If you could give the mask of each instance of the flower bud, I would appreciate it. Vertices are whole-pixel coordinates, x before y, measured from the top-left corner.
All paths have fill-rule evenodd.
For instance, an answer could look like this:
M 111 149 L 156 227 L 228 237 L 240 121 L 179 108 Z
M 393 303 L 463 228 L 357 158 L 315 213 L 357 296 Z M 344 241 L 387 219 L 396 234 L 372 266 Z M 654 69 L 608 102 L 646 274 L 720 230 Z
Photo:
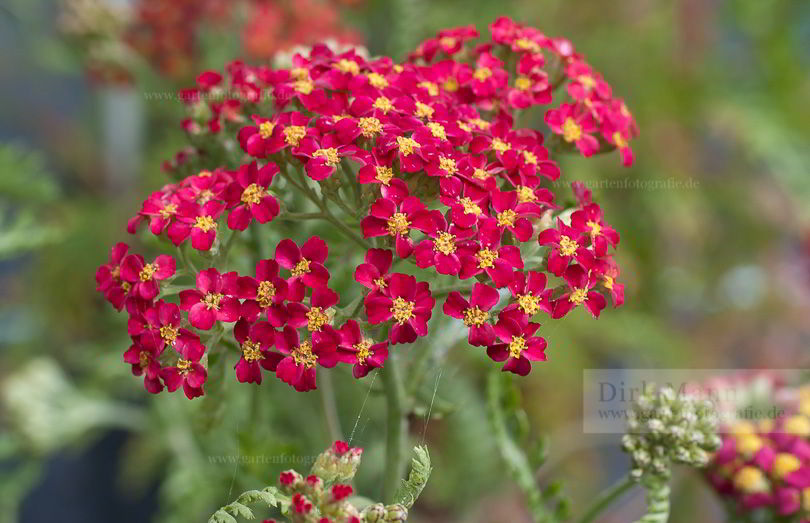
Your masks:
M 400 504 L 393 504 L 385 507 L 385 517 L 384 521 L 388 523 L 398 523 L 403 522 L 407 520 L 408 512 L 404 505 Z

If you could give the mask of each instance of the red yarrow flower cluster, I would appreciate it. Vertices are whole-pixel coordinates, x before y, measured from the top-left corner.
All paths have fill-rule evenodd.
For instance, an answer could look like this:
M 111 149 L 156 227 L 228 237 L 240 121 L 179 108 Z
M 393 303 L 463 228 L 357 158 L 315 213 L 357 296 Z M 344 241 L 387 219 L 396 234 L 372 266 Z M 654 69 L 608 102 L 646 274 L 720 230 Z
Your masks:
M 127 227 L 134 234 L 142 225 L 177 247 L 185 285 L 163 290 L 161 282 L 175 274 L 173 257 L 158 257 L 151 265 L 120 243 L 97 273 L 98 290 L 117 308 L 139 318 L 177 293 L 180 319 L 172 312 L 173 328 L 185 330 L 167 354 L 165 339 L 137 331 L 127 358 L 136 373 L 145 374 L 149 390 L 183 387 L 189 397 L 202 394 L 208 350 L 222 350 L 216 343 L 238 348 L 237 380 L 259 384 L 267 371 L 301 392 L 317 387 L 317 368 L 348 364 L 358 379 L 384 365 L 391 345 L 410 344 L 427 334 L 438 296 L 446 296 L 443 313 L 464 322 L 471 345 L 481 346 L 508 371 L 524 375 L 546 355 L 537 315 L 560 319 L 580 305 L 597 318 L 610 299 L 615 307 L 623 304 L 624 292 L 613 253 L 620 237 L 604 218 L 603 210 L 583 184 L 573 183 L 574 206 L 562 207 L 552 189 L 562 173 L 553 153 L 577 148 L 584 156 L 617 148 L 628 165 L 629 141 L 636 133 L 634 120 L 603 79 L 569 43 L 503 18 L 491 24 L 492 41 L 473 46 L 480 34 L 472 27 L 447 30 L 420 45 L 404 64 L 387 58 L 367 59 L 353 50 L 337 53 L 318 45 L 307 55 L 296 54 L 289 70 L 232 62 L 223 74 L 211 71 L 199 75 L 197 88 L 186 93 L 191 115 L 183 126 L 198 145 L 178 155 L 169 170 L 178 179 L 150 195 Z M 289 238 L 276 242 L 274 258 L 258 260 L 252 275 L 218 271 L 215 265 L 226 260 L 235 239 L 255 252 L 266 236 L 255 232 L 278 219 L 326 219 L 367 253 L 355 270 L 358 298 L 346 299 L 345 279 L 330 289 L 329 246 L 316 235 L 300 244 Z M 544 105 L 552 136 L 515 126 L 514 111 Z M 203 164 L 225 150 L 236 169 Z M 289 213 L 302 199 L 311 201 L 318 213 Z M 234 97 L 235 103 L 202 95 L 216 93 Z M 203 260 L 199 271 L 189 258 Z M 267 92 L 276 109 L 268 111 Z M 210 152 L 205 144 L 220 144 Z

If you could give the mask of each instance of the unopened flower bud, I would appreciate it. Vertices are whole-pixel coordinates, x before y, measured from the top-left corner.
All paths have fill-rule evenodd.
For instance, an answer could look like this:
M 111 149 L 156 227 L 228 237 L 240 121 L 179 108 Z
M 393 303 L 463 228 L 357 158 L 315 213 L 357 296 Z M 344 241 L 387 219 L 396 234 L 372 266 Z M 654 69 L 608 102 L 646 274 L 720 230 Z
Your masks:
M 386 510 L 385 506 L 381 503 L 377 503 L 369 506 L 364 509 L 361 513 L 364 522 L 369 523 L 377 523 L 385 520 Z
M 398 523 L 403 522 L 407 520 L 408 512 L 404 505 L 400 504 L 393 504 L 385 507 L 385 517 L 384 521 L 388 523 Z

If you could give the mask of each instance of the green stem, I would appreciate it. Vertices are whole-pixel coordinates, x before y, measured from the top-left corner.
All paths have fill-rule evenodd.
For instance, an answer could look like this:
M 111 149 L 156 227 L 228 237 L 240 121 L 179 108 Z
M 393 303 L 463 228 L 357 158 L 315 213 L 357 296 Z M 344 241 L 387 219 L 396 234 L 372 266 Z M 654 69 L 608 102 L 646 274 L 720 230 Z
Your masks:
M 391 354 L 381 370 L 383 384 L 386 397 L 387 411 L 386 458 L 383 485 L 383 500 L 387 503 L 393 502 L 395 494 L 403 476 L 404 470 L 404 450 L 407 427 L 404 405 L 404 394 L 403 385 L 397 367 L 396 354 Z
M 434 298 L 442 297 L 456 291 L 464 293 L 465 292 L 470 292 L 472 286 L 471 282 L 466 284 L 461 284 L 442 288 L 438 288 L 430 292 Z
M 607 488 L 600 493 L 583 515 L 578 521 L 578 523 L 589 523 L 594 521 L 601 513 L 626 492 L 636 484 L 628 477 L 623 478 Z
M 331 442 L 343 440 L 343 435 L 337 411 L 336 396 L 332 379 L 331 373 L 327 371 L 321 373 L 319 386 L 324 415 Z

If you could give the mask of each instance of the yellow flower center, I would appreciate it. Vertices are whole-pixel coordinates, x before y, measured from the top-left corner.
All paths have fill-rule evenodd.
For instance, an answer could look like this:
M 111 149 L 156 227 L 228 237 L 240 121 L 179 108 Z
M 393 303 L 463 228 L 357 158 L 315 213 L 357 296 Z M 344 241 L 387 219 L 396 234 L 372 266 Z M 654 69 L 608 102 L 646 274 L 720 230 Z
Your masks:
M 583 288 L 575 288 L 571 293 L 568 300 L 576 305 L 579 305 L 585 301 L 587 296 L 587 289 Z
M 305 137 L 307 132 L 306 127 L 294 125 L 293 126 L 289 126 L 284 129 L 285 141 L 286 144 L 295 147 L 299 145 L 301 140 Z
M 365 338 L 360 342 L 352 346 L 357 351 L 355 355 L 357 359 L 357 364 L 363 365 L 367 359 L 371 356 L 371 351 L 370 349 L 373 344 L 372 340 L 370 340 Z
M 504 227 L 512 227 L 515 225 L 517 214 L 514 210 L 510 209 L 506 209 L 496 215 L 498 225 Z
M 210 171 L 206 170 L 202 170 L 196 175 L 199 177 L 207 178 L 212 176 L 212 174 Z
M 755 454 L 762 448 L 764 444 L 761 438 L 754 434 L 744 434 L 736 438 L 736 450 L 741 454 L 747 458 L 751 457 Z
M 481 67 L 476 69 L 473 75 L 474 78 L 479 81 L 484 81 L 488 79 L 493 75 L 492 70 L 486 67 Z
M 218 225 L 211 216 L 208 215 L 204 216 L 196 216 L 194 227 L 199 229 L 203 232 L 207 232 L 213 229 L 216 230 Z
M 248 187 L 245 188 L 241 196 L 241 201 L 246 204 L 259 204 L 266 194 L 266 189 L 255 183 L 251 183 Z
M 383 185 L 388 186 L 393 178 L 394 175 L 392 167 L 380 166 L 375 167 L 376 173 L 376 180 L 383 184 Z
M 172 345 L 175 341 L 178 335 L 179 328 L 170 325 L 164 325 L 159 330 L 161 338 L 168 344 Z
M 259 132 L 260 136 L 264 139 L 268 139 L 271 137 L 275 127 L 274 123 L 268 121 L 260 124 L 259 127 Z
M 527 315 L 532 316 L 537 313 L 540 309 L 540 299 L 536 297 L 529 293 L 518 296 L 517 300 L 519 308 Z
M 489 318 L 489 313 L 485 311 L 482 311 L 479 307 L 475 306 L 467 309 L 464 312 L 464 316 L 463 320 L 464 324 L 468 327 L 473 326 L 480 326 L 486 322 Z
M 146 368 L 149 364 L 150 358 L 150 354 L 146 351 L 141 351 L 139 354 L 139 366 L 142 368 Z
M 418 84 L 418 86 L 427 90 L 430 96 L 437 96 L 439 92 L 439 88 L 435 83 L 427 81 L 423 81 Z
M 177 210 L 177 205 L 173 203 L 169 203 L 164 206 L 160 211 L 161 218 L 167 219 L 176 214 Z
M 294 82 L 294 90 L 304 95 L 310 94 L 314 89 L 314 83 L 309 79 L 302 79 Z
M 146 264 L 139 273 L 139 278 L 141 282 L 145 282 L 151 280 L 154 274 L 159 268 L 157 264 Z
M 530 51 L 535 53 L 540 51 L 539 45 L 535 42 L 526 38 L 520 38 L 515 41 L 515 43 L 519 49 L 526 50 Z
M 774 459 L 772 469 L 772 474 L 778 479 L 782 479 L 793 472 L 797 471 L 801 466 L 801 462 L 795 455 L 787 453 L 778 453 Z
M 627 141 L 624 139 L 620 132 L 617 131 L 612 134 L 612 138 L 615 145 L 619 148 L 626 148 L 628 145 Z
M 537 197 L 534 191 L 531 187 L 525 186 L 517 186 L 516 189 L 519 203 L 531 203 L 536 201 Z
M 271 306 L 276 293 L 276 289 L 273 283 L 269 281 L 260 281 L 257 291 L 257 301 L 262 308 L 266 308 Z
M 385 115 L 394 108 L 392 103 L 387 97 L 381 96 L 376 99 L 373 104 L 373 107 L 382 111 Z
M 388 86 L 389 84 L 385 77 L 381 74 L 374 72 L 370 72 L 368 76 L 369 83 L 375 88 L 382 89 Z
M 589 75 L 580 75 L 577 79 L 583 86 L 587 90 L 591 90 L 596 85 L 596 81 Z
M 577 124 L 575 120 L 569 117 L 564 122 L 562 128 L 563 133 L 563 137 L 566 142 L 574 142 L 580 140 L 582 136 L 582 130 L 581 125 Z
M 337 149 L 331 147 L 324 149 L 317 149 L 313 154 L 313 156 L 318 157 L 323 157 L 326 164 L 333 167 L 337 165 L 340 161 Z
M 455 92 L 458 90 L 459 86 L 458 82 L 456 78 L 451 76 L 447 78 L 444 82 L 442 86 L 446 91 L 451 92 Z
M 434 241 L 434 250 L 441 253 L 445 255 L 450 255 L 456 251 L 455 239 L 456 239 L 455 235 L 447 232 L 441 232 L 438 237 Z
M 602 227 L 598 222 L 594 222 L 594 221 L 589 220 L 585 223 L 590 229 L 590 233 L 592 236 L 596 236 L 600 234 L 601 232 Z
M 419 101 L 415 101 L 415 107 L 416 105 L 415 115 L 420 118 L 426 118 L 428 119 L 432 117 L 435 111 L 432 107 Z
M 350 73 L 353 75 L 359 74 L 360 69 L 358 64 L 354 61 L 343 58 L 334 66 L 339 70 L 344 73 Z
M 478 261 L 478 267 L 482 269 L 490 268 L 494 268 L 494 262 L 498 259 L 499 255 L 497 251 L 486 248 L 482 248 L 475 255 Z
M 480 118 L 476 118 L 469 121 L 470 123 L 471 124 L 477 127 L 482 130 L 485 130 L 489 128 L 491 124 L 487 121 Z
M 302 67 L 298 67 L 291 70 L 290 72 L 290 76 L 295 79 L 300 80 L 305 79 L 309 77 L 309 73 L 307 69 Z
M 391 236 L 402 235 L 406 235 L 409 230 L 410 223 L 407 218 L 407 215 L 403 213 L 397 212 L 390 217 L 387 222 L 387 227 L 388 231 Z
M 537 165 L 538 160 L 537 156 L 533 153 L 529 151 L 523 151 L 523 157 L 526 164 L 535 165 Z
M 559 242 L 560 246 L 560 253 L 564 256 L 570 256 L 574 255 L 578 248 L 578 243 L 567 236 L 562 235 Z
M 443 140 L 447 140 L 445 129 L 443 125 L 437 122 L 428 122 L 427 126 L 430 130 L 433 137 Z
M 249 339 L 247 339 L 242 345 L 242 352 L 244 360 L 249 363 L 263 359 L 264 357 L 260 349 L 260 344 Z
M 450 48 L 454 47 L 457 43 L 457 39 L 453 37 L 447 36 L 440 38 L 439 42 L 443 47 Z
M 291 271 L 291 275 L 294 277 L 298 277 L 310 272 L 310 262 L 307 258 L 302 258 L 295 266 Z
M 201 204 L 204 204 L 211 200 L 214 196 L 213 192 L 207 189 L 206 189 L 202 191 L 201 191 L 197 197 L 197 202 Z
M 224 295 L 220 293 L 214 293 L 208 292 L 204 297 L 203 302 L 208 309 L 219 310 L 220 302 Z
M 454 159 L 441 156 L 439 160 L 439 168 L 446 173 L 447 176 L 451 176 L 457 173 L 458 171 L 457 165 Z
M 457 124 L 460 129 L 464 130 L 466 132 L 471 132 L 472 128 L 466 123 L 458 119 Z
M 360 128 L 362 135 L 366 138 L 373 138 L 374 136 L 382 131 L 382 126 L 381 121 L 374 117 L 363 117 L 358 120 L 358 124 Z
M 401 297 L 396 297 L 393 301 L 391 311 L 396 322 L 401 325 L 404 324 L 413 317 L 413 311 L 415 304 L 414 302 L 406 300 Z
M 520 358 L 522 352 L 526 347 L 526 342 L 524 336 L 515 336 L 509 344 L 508 348 L 511 358 Z
M 123 281 L 120 284 L 120 286 L 123 291 L 128 293 L 131 289 L 131 285 L 129 282 Z
M 307 321 L 307 327 L 310 332 L 319 330 L 319 329 L 329 322 L 329 316 L 319 307 L 313 307 L 306 313 Z
M 511 149 L 511 145 L 496 137 L 492 139 L 491 148 L 497 152 L 503 153 Z
M 459 198 L 459 202 L 462 206 L 465 214 L 469 214 L 478 215 L 482 214 L 482 208 L 474 202 L 468 197 Z
M 515 87 L 520 90 L 526 91 L 530 89 L 532 85 L 531 79 L 525 76 L 519 76 L 515 81 Z
M 734 475 L 733 480 L 734 485 L 737 489 L 746 493 L 753 493 L 767 491 L 769 487 L 766 478 L 758 468 L 751 466 L 744 466 Z
M 404 156 L 408 156 L 413 153 L 415 148 L 421 148 L 420 144 L 412 138 L 399 136 L 397 138 L 397 142 L 400 153 Z
M 303 365 L 308 368 L 311 368 L 315 366 L 317 362 L 317 356 L 312 351 L 312 347 L 310 341 L 305 341 L 291 351 L 291 355 L 297 365 Z
M 604 275 L 606 276 L 603 276 L 603 282 L 604 286 L 609 290 L 612 290 L 614 286 L 615 281 L 613 277 L 608 275 Z
M 378 288 L 383 289 L 387 287 L 387 282 L 381 277 L 374 280 L 374 283 Z
M 189 360 L 183 359 L 179 359 L 176 365 L 177 369 L 181 375 L 187 375 L 190 371 L 193 363 Z
M 486 180 L 490 178 L 491 176 L 488 172 L 481 168 L 476 168 L 473 173 L 473 177 L 480 180 Z

